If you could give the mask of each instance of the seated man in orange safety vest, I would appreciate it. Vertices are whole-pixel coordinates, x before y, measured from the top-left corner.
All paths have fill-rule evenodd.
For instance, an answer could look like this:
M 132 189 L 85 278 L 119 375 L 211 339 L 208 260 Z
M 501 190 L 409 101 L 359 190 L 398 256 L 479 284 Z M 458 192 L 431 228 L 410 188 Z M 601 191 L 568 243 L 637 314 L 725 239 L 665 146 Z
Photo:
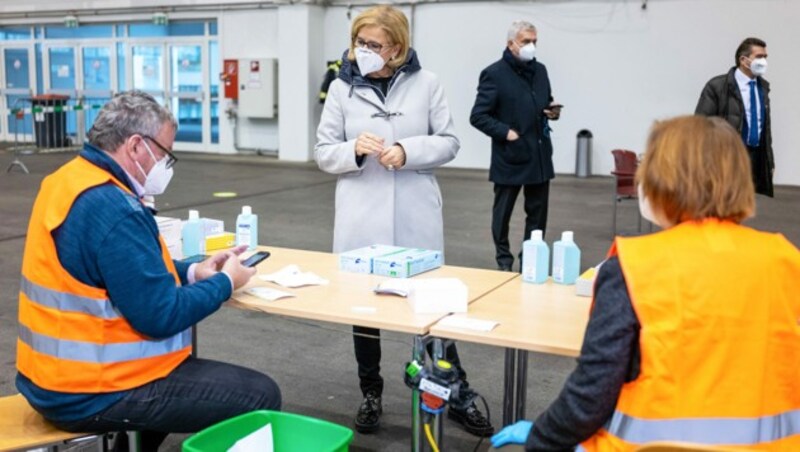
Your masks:
M 176 159 L 170 151 L 178 125 L 172 114 L 144 92 L 125 92 L 114 97 L 100 111 L 88 135 L 88 141 L 78 156 L 45 178 L 32 209 L 23 258 L 19 311 L 19 335 L 17 343 L 17 388 L 37 411 L 61 429 L 75 432 L 141 430 L 143 450 L 155 450 L 169 432 L 194 432 L 233 416 L 257 409 L 281 409 L 281 394 L 273 379 L 252 369 L 191 357 L 191 327 L 217 310 L 235 289 L 245 285 L 256 270 L 242 266 L 237 256 L 242 250 L 220 253 L 201 263 L 189 264 L 171 260 L 151 211 L 141 203 L 142 197 L 162 194 L 170 180 Z
M 528 451 L 580 450 L 593 451 L 629 451 L 649 442 L 675 441 L 769 451 L 800 451 L 800 251 L 781 234 L 760 232 L 738 224 L 754 213 L 754 193 L 749 158 L 738 133 L 722 119 L 686 116 L 654 124 L 638 174 L 640 210 L 643 216 L 664 229 L 641 237 L 617 238 L 597 277 L 593 306 L 578 364 L 554 403 L 534 423 L 524 420 L 506 427 L 491 439 L 496 448 L 508 443 L 524 444 Z

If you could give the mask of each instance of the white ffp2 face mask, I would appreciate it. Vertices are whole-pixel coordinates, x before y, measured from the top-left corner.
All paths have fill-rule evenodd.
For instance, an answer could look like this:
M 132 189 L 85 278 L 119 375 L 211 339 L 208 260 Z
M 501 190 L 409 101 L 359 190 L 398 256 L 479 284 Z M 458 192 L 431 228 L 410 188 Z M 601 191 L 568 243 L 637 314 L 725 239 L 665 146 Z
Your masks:
M 144 190 L 143 195 L 149 195 L 153 196 L 162 194 L 166 189 L 173 175 L 173 169 L 166 167 L 168 159 L 167 157 L 162 158 L 159 162 L 155 157 L 146 141 L 142 141 L 155 164 L 151 169 L 149 174 L 145 173 L 141 165 L 137 162 L 135 162 L 139 170 L 145 177 L 145 181 L 143 186 Z
M 519 47 L 519 56 L 520 60 L 525 61 L 532 61 L 535 57 L 536 47 L 532 42 L 527 44 Z
M 752 73 L 756 76 L 761 76 L 765 75 L 766 71 L 767 71 L 768 63 L 766 58 L 757 58 L 752 60 L 749 67 Z
M 385 66 L 385 62 L 380 55 L 366 48 L 357 47 L 355 50 L 355 55 L 357 64 L 362 76 L 365 76 L 371 73 L 379 71 Z

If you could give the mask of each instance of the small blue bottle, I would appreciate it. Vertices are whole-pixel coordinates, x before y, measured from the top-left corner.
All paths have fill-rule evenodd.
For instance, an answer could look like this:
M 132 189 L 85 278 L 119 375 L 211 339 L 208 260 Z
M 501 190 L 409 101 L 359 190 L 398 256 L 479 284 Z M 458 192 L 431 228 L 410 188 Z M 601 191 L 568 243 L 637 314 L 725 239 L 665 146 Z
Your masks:
M 248 245 L 248 250 L 254 250 L 258 245 L 258 219 L 257 215 L 253 214 L 250 206 L 243 206 L 242 211 L 237 217 L 236 224 L 236 246 Z
M 568 285 L 575 284 L 580 272 L 580 250 L 573 240 L 573 231 L 563 231 L 561 240 L 554 243 L 553 250 L 553 279 L 556 283 Z
M 188 221 L 183 224 L 182 231 L 182 249 L 184 258 L 205 254 L 205 238 L 203 221 L 199 217 L 199 211 L 190 209 Z
M 549 256 L 550 254 L 548 245 L 543 240 L 543 232 L 537 229 L 531 232 L 531 238 L 523 242 L 522 273 L 522 277 L 525 282 L 539 284 L 543 284 L 547 280 L 549 268 Z

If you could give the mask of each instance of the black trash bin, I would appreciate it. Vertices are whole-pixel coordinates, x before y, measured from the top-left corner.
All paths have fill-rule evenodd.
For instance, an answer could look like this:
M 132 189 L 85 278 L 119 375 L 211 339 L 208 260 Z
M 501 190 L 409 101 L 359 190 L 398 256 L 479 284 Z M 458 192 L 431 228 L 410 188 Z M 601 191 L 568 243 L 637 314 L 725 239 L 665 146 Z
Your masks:
M 592 133 L 586 129 L 582 129 L 577 133 L 576 156 L 576 176 L 583 178 L 591 176 L 591 164 L 592 142 Z
M 65 108 L 70 96 L 51 94 L 33 96 L 31 99 L 34 121 L 34 127 L 35 143 L 38 148 L 56 148 L 67 147 L 69 143 L 67 137 L 67 118 Z

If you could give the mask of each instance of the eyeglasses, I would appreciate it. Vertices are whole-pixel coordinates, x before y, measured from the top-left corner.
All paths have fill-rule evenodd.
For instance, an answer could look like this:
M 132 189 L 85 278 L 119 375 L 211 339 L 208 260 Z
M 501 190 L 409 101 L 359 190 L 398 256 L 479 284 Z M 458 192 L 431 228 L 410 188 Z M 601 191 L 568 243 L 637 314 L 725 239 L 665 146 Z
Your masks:
M 357 37 L 354 41 L 354 46 L 361 48 L 365 47 L 372 51 L 376 53 L 380 53 L 385 48 L 392 47 L 388 45 L 383 45 L 373 41 L 366 41 L 361 38 Z
M 153 142 L 159 148 L 165 153 L 167 157 L 166 168 L 170 170 L 178 160 L 178 158 L 169 150 L 152 137 L 147 135 L 142 135 L 142 137 Z

